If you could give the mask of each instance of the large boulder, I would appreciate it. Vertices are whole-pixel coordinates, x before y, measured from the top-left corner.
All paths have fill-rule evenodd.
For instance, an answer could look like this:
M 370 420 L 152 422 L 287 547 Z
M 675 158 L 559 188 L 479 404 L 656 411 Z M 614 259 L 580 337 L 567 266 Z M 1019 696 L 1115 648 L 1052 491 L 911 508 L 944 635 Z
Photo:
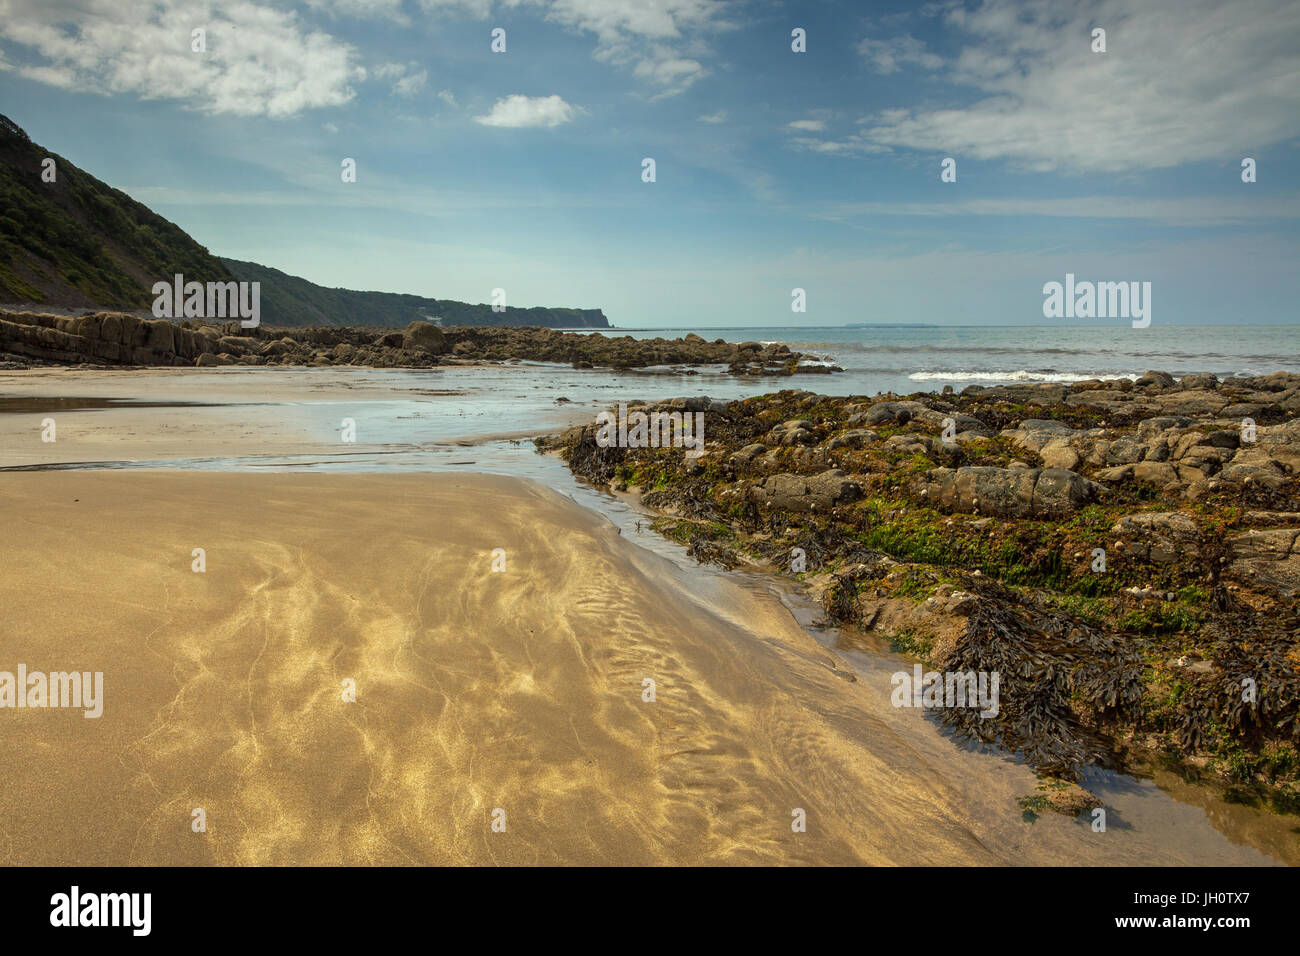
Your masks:
M 236 356 L 248 353 L 256 353 L 260 348 L 262 343 L 257 339 L 249 336 L 223 335 L 217 341 L 216 346 L 219 353 L 224 352 Z
M 991 386 L 970 385 L 962 390 L 962 395 L 990 401 L 1006 401 L 1022 404 L 1045 406 L 1054 406 L 1062 403 L 1070 390 L 1069 386 L 1049 383 L 1024 384 Z
M 1021 449 L 1040 453 L 1050 443 L 1067 444 L 1081 434 L 1066 423 L 1055 420 L 1028 419 L 1023 421 L 1014 429 L 1004 430 L 1002 434 L 1011 439 L 1014 446 Z
M 1174 386 L 1175 380 L 1173 376 L 1166 372 L 1161 371 L 1149 370 L 1135 381 L 1135 385 L 1140 387 L 1151 386 L 1166 388 Z
M 1156 401 L 1161 411 L 1167 415 L 1189 416 L 1195 418 L 1214 418 L 1231 403 L 1216 391 L 1206 390 L 1182 390 L 1161 394 Z
M 1233 557 L 1229 570 L 1236 577 L 1274 592 L 1284 598 L 1291 599 L 1300 593 L 1300 529 L 1277 529 L 1253 530 L 1228 539 Z
M 175 344 L 175 334 L 176 328 L 171 322 L 164 319 L 146 322 L 147 334 L 145 345 L 150 350 L 160 353 L 173 353 L 177 351 Z
M 417 321 L 410 323 L 402 336 L 402 348 L 411 351 L 422 351 L 435 355 L 444 354 L 447 350 L 446 337 L 440 328 L 428 322 Z
M 791 420 L 774 427 L 768 435 L 768 444 L 783 446 L 788 446 L 800 444 L 807 445 L 816 443 L 817 438 L 813 431 L 815 426 L 810 420 Z
M 1184 390 L 1212 390 L 1217 388 L 1219 383 L 1216 375 L 1208 373 L 1185 375 L 1178 380 L 1179 386 Z
M 1166 462 L 1156 461 L 1145 461 L 1132 466 L 1132 476 L 1134 480 L 1162 488 L 1179 481 L 1178 473 L 1174 466 Z
M 795 512 L 824 513 L 839 505 L 851 503 L 863 498 L 863 491 L 859 483 L 847 477 L 842 470 L 832 469 L 813 476 L 782 474 L 769 476 L 750 488 L 750 499 L 761 507 L 773 510 Z

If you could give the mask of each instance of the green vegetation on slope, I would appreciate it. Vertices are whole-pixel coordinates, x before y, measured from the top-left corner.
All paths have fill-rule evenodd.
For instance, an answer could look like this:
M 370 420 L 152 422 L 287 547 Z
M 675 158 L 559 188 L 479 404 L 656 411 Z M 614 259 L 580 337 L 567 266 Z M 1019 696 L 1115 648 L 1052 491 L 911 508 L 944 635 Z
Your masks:
M 497 314 L 488 304 L 471 304 L 404 294 L 326 288 L 263 265 L 217 258 L 172 222 L 35 143 L 12 121 L 0 114 L 0 302 L 40 303 L 56 307 L 89 307 L 143 310 L 152 307 L 152 284 L 181 273 L 190 281 L 260 281 L 261 319 L 265 325 L 405 326 L 415 320 L 440 318 L 443 325 L 536 326 L 555 328 L 609 328 L 607 319 L 599 309 L 509 307 Z M 55 161 L 55 181 L 47 183 L 41 175 L 46 158 Z
M 179 273 L 197 281 L 231 280 L 227 267 L 176 225 L 80 169 L 67 160 L 32 143 L 25 133 L 7 118 L 0 115 L 0 301 L 45 303 L 55 306 L 98 306 L 136 310 L 150 308 L 152 283 Z M 42 174 L 45 159 L 54 159 L 55 182 L 44 182 Z
M 504 312 L 493 312 L 491 306 L 428 298 L 409 294 L 327 288 L 263 265 L 225 258 L 222 262 L 241 280 L 261 282 L 262 322 L 275 326 L 343 325 L 356 326 L 405 326 L 412 321 L 440 318 L 443 325 L 512 326 L 538 326 L 554 328 L 608 328 L 608 321 L 599 309 L 554 308 L 536 307 L 526 309 L 507 307 Z

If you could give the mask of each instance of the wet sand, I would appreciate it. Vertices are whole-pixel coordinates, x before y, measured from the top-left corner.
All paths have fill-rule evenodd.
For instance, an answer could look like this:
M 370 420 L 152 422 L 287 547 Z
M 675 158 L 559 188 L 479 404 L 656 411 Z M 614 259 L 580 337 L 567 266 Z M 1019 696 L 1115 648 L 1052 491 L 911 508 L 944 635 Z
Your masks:
M 629 545 L 606 522 L 536 486 L 507 479 L 440 476 L 197 475 L 101 473 L 11 474 L 3 482 L 4 562 L 0 623 L 7 636 L 4 669 L 103 671 L 105 710 L 97 720 L 69 710 L 10 710 L 0 761 L 23 770 L 0 783 L 0 859 L 21 864 L 494 863 L 994 862 L 937 781 L 902 757 L 854 705 L 853 685 L 786 649 L 808 640 L 778 605 L 745 609 L 770 638 L 760 643 L 724 619 L 682 602 L 622 558 Z M 793 809 L 808 811 L 808 833 L 791 832 Z M 190 570 L 194 547 L 206 549 L 207 573 Z M 191 832 L 192 809 L 206 811 L 207 833 Z M 491 571 L 495 547 L 506 549 L 506 572 Z M 506 832 L 491 830 L 494 809 L 505 810 Z M 643 701 L 643 679 L 656 681 L 656 702 Z M 345 678 L 356 680 L 356 702 L 342 700 Z M 849 737 L 839 727 L 847 719 L 862 731 Z
M 341 443 L 342 417 L 357 417 L 374 403 L 407 402 L 446 391 L 435 376 L 426 375 L 402 388 L 401 376 L 359 369 L 363 374 L 305 369 L 281 370 L 255 368 L 92 370 L 59 368 L 0 372 L 0 467 L 19 467 L 63 462 L 152 461 L 186 458 L 220 458 L 271 455 L 300 456 L 374 450 L 373 437 L 362 427 L 355 443 Z M 55 421 L 54 442 L 43 440 L 45 418 Z M 318 403 L 331 402 L 328 416 Z

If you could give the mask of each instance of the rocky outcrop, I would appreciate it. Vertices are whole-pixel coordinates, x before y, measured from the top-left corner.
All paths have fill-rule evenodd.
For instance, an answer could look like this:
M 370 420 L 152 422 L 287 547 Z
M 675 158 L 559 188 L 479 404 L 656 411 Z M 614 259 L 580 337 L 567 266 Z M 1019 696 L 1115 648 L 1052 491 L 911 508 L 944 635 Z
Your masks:
M 807 476 L 780 474 L 769 476 L 750 488 L 749 497 L 758 506 L 765 509 L 792 512 L 825 513 L 840 505 L 849 504 L 863 498 L 863 490 L 859 483 L 847 477 L 843 471 L 832 469 L 817 475 Z
M 194 364 L 199 356 L 220 351 L 218 343 L 188 327 L 179 326 L 169 320 L 143 319 L 124 313 L 89 313 L 74 317 L 41 314 L 0 312 L 0 352 L 59 364 L 162 365 L 169 366 Z
M 988 720 L 966 707 L 943 707 L 934 714 L 957 734 L 1014 749 L 1040 771 L 1070 777 L 1085 763 L 1114 761 L 1133 733 L 1150 749 L 1192 755 L 1205 766 L 1300 743 L 1294 716 L 1300 706 L 1300 409 L 1287 409 L 1300 376 L 1269 376 L 1247 381 L 1149 373 L 1140 380 L 1042 388 L 968 389 L 960 395 L 835 397 L 790 390 L 736 401 L 708 415 L 706 451 L 696 460 L 662 449 L 612 449 L 597 455 L 570 434 L 541 447 L 559 450 L 575 473 L 607 486 L 652 478 L 655 489 L 641 500 L 661 514 L 656 526 L 687 545 L 687 555 L 727 567 L 754 563 L 797 576 L 815 595 L 844 642 L 879 650 L 882 640 L 939 672 L 1002 674 L 1000 712 Z M 1072 814 L 1097 802 L 1076 788 L 1050 783 L 1027 803 Z M 1245 673 L 1267 689 L 1255 707 L 1242 708 L 1223 681 Z M 1243 405 L 1261 409 L 1251 423 L 1227 416 Z M 1300 775 L 1290 774 L 1284 800 L 1300 795 Z
M 214 364 L 409 367 L 480 364 L 519 360 L 562 363 L 581 368 L 633 369 L 660 366 L 726 365 L 734 374 L 783 376 L 839 370 L 827 365 L 809 365 L 810 357 L 780 344 L 710 342 L 693 333 L 680 339 L 608 337 L 600 333 L 577 334 L 536 327 L 437 326 L 428 322 L 412 322 L 405 331 L 339 326 L 243 329 L 237 321 L 211 325 L 194 319 L 175 322 L 117 313 L 93 313 L 70 317 L 21 312 L 0 312 L 0 358 L 49 364 L 152 365 L 210 365 Z M 200 358 L 212 353 L 217 359 Z

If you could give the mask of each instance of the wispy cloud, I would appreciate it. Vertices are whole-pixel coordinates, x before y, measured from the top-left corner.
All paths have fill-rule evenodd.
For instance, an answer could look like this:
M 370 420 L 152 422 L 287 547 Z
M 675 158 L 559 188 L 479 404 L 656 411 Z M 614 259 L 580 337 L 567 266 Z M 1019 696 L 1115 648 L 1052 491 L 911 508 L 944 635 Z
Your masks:
M 392 82 L 391 91 L 397 96 L 410 97 L 424 89 L 427 84 L 428 75 L 427 70 L 418 68 L 418 63 L 387 63 L 374 68 L 371 72 L 376 79 Z
M 1103 0 L 1075 5 L 1051 4 L 1036 0 L 987 0 L 977 8 L 953 7 L 943 21 L 967 40 L 946 78 L 981 97 L 965 107 L 897 109 L 873 118 L 865 134 L 875 143 L 977 158 L 1009 160 L 1038 171 L 1115 172 L 1169 168 L 1199 161 L 1236 159 L 1300 134 L 1300 5 L 1291 0 L 1239 0 L 1228 10 L 1217 0 L 1186 0 L 1173 9 L 1162 0 Z M 924 56 L 903 39 L 879 48 L 873 40 L 866 49 L 880 68 Z M 1107 52 L 1092 52 L 1092 28 L 1107 30 Z
M 884 216 L 917 217 L 1000 216 L 1114 220 L 1138 220 L 1181 227 L 1253 226 L 1270 221 L 1300 220 L 1300 192 L 1288 196 L 1269 198 L 1238 197 L 1202 198 L 1153 198 L 1118 196 L 1092 196 L 1045 199 L 977 199 L 925 202 L 875 202 L 833 203 L 809 208 L 808 213 L 813 217 L 843 221 Z
M 905 34 L 887 39 L 865 38 L 858 44 L 858 52 L 868 59 L 877 73 L 885 75 L 897 72 L 907 65 L 916 65 L 928 70 L 936 70 L 944 64 L 942 58 L 926 49 L 924 44 L 913 36 Z
M 459 10 L 483 19 L 507 9 L 529 7 L 541 9 L 546 19 L 573 30 L 594 34 L 597 42 L 593 55 L 599 61 L 631 69 L 636 77 L 659 89 L 657 96 L 678 95 L 710 72 L 701 60 L 714 57 L 707 38 L 713 34 L 736 28 L 724 15 L 730 3 L 710 0 L 519 0 L 419 0 L 424 9 L 435 12 Z
M 847 136 L 823 138 L 808 136 L 793 136 L 789 141 L 791 146 L 798 150 L 819 153 L 839 155 L 864 154 L 876 154 L 890 152 L 889 147 L 873 142 L 862 132 L 856 132 Z M 788 127 L 800 131 L 820 131 L 825 126 L 815 127 L 791 123 Z M 814 123 L 820 121 L 796 121 L 800 123 Z
M 427 71 L 422 70 L 417 73 L 412 73 L 402 77 L 394 84 L 392 89 L 394 94 L 405 97 L 413 96 L 426 86 L 428 77 Z

